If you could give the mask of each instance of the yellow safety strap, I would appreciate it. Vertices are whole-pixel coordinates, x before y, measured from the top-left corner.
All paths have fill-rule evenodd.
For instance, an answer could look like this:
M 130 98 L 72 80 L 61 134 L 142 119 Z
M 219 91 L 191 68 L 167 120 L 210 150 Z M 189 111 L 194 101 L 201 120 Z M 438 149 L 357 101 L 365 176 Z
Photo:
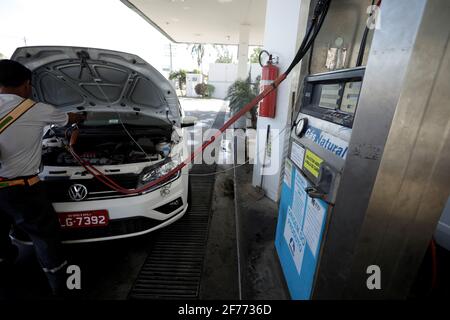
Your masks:
M 25 99 L 17 106 L 10 112 L 2 118 L 0 120 L 0 135 L 4 131 L 25 113 L 29 110 L 37 103 L 30 99 Z
M 0 180 L 0 189 L 5 187 L 20 186 L 26 186 L 24 185 L 32 186 L 40 181 L 40 180 L 38 176 L 33 176 L 33 177 L 25 179 L 26 178 L 7 180 Z

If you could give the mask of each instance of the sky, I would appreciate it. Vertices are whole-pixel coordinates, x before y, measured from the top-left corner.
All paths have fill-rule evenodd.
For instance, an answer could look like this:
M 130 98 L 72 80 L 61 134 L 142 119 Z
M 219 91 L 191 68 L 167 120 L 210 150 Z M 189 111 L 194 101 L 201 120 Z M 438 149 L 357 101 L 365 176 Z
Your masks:
M 59 45 L 93 47 L 115 50 L 136 54 L 151 64 L 162 73 L 170 67 L 169 45 L 170 41 L 133 11 L 127 7 L 119 0 L 0 0 L 0 53 L 9 58 L 17 47 L 41 45 Z M 192 70 L 198 68 L 192 56 L 188 45 L 182 44 L 172 44 L 173 57 L 172 64 L 173 70 L 183 69 Z M 217 57 L 217 52 L 212 46 L 208 46 L 204 57 L 203 71 L 207 72 L 209 63 L 214 62 Z M 229 49 L 235 58 L 237 55 L 237 47 L 233 46 Z

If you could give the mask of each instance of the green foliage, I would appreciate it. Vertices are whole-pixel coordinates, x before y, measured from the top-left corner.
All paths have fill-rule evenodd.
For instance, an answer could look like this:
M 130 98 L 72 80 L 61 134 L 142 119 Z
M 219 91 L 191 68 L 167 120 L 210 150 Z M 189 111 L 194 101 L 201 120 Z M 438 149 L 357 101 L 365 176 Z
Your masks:
M 232 63 L 233 58 L 229 51 L 229 47 L 225 45 L 214 45 L 212 46 L 216 49 L 218 56 L 218 57 L 215 62 L 216 63 Z
M 228 47 L 223 45 L 217 46 L 219 45 L 216 45 L 214 46 L 217 51 L 218 55 L 218 57 L 215 62 L 218 63 L 232 63 L 233 58 L 229 51 Z
M 169 80 L 177 80 L 179 88 L 181 91 L 186 84 L 186 70 L 181 69 L 181 70 L 171 72 L 169 75 Z
M 252 53 L 250 57 L 250 63 L 259 63 L 259 54 L 261 53 L 262 49 L 261 47 L 258 47 L 254 48 Z
M 179 69 L 181 70 L 170 72 L 169 75 L 169 80 L 175 80 L 178 82 L 178 86 L 179 90 L 185 90 L 186 84 L 186 77 L 187 73 L 200 74 L 201 74 L 201 71 L 197 69 L 195 69 L 191 71 L 187 71 L 183 69 Z
M 202 96 L 203 97 L 211 97 L 212 93 L 214 92 L 215 88 L 213 85 L 202 83 L 200 83 L 196 85 L 194 89 L 197 94 Z
M 207 90 L 208 96 L 211 97 L 215 90 L 215 87 L 213 85 L 209 84 L 207 84 L 208 89 Z
M 238 80 L 233 83 L 229 88 L 225 99 L 230 101 L 229 105 L 232 112 L 236 113 L 253 100 L 259 94 L 260 82 L 261 77 L 259 75 L 256 79 L 255 83 L 251 83 L 251 70 L 246 80 Z M 252 127 L 256 129 L 257 113 L 257 105 L 250 110 L 252 122 Z
M 181 69 L 177 71 L 174 71 L 170 72 L 169 76 L 169 80 L 179 79 L 180 78 L 184 78 L 186 81 L 186 70 Z
M 216 59 L 215 63 L 232 63 L 232 57 L 230 56 L 220 56 Z
M 250 73 L 246 80 L 238 80 L 233 83 L 229 88 L 227 93 L 226 100 L 230 100 L 230 107 L 233 112 L 237 112 L 252 100 L 259 94 L 259 87 L 256 83 L 252 83 Z
M 195 89 L 196 94 L 203 96 L 206 94 L 207 89 L 207 85 L 203 83 L 200 83 L 196 85 L 194 89 Z

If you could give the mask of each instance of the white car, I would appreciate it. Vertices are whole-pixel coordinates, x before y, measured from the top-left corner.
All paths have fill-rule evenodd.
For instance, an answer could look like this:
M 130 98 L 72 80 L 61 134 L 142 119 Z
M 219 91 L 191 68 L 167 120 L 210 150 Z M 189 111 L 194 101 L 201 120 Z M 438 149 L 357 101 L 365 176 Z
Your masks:
M 123 187 L 130 189 L 136 189 L 165 174 L 187 157 L 188 149 L 183 127 L 194 125 L 195 118 L 185 117 L 173 86 L 157 70 L 136 55 L 100 49 L 49 46 L 17 48 L 12 58 L 28 67 L 33 73 L 33 100 L 51 104 L 66 112 L 85 112 L 88 118 L 79 128 L 79 135 L 75 148 L 78 155 Z M 66 128 L 52 128 L 45 133 L 43 144 L 43 167 L 39 177 L 46 186 L 63 231 L 63 240 L 67 243 L 101 241 L 142 235 L 171 224 L 184 215 L 188 207 L 188 166 L 165 182 L 143 193 L 127 195 L 114 191 L 97 180 L 76 162 L 64 146 L 68 141 L 65 136 Z M 28 242 L 26 235 L 19 230 L 14 230 L 13 237 L 20 242 Z

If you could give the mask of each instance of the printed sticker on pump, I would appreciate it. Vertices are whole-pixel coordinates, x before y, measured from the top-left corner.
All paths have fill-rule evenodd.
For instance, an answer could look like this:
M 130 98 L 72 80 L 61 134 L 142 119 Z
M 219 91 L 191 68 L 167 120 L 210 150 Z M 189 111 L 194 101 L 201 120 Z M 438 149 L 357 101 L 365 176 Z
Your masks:
M 305 154 L 305 148 L 298 144 L 294 142 L 293 141 L 291 149 L 291 153 L 290 158 L 295 165 L 300 169 L 302 169 L 303 165 L 304 158 Z
M 346 158 L 348 151 L 348 142 L 345 141 L 326 132 L 314 127 L 309 126 L 305 134 L 305 138 L 306 138 L 314 142 L 321 147 L 327 150 L 344 159 Z
M 304 162 L 304 169 L 305 169 L 315 177 L 318 178 L 320 173 L 320 167 L 323 161 L 321 158 L 311 151 L 310 150 L 306 150 Z

